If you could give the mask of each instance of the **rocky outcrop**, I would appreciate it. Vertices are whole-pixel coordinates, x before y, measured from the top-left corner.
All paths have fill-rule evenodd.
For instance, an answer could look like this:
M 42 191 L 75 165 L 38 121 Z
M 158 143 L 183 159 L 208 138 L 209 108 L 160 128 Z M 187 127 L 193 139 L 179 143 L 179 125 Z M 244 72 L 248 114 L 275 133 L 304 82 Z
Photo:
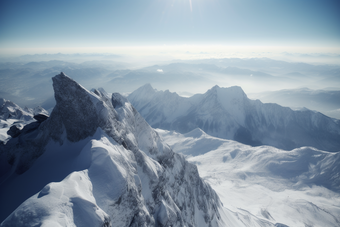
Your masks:
M 11 126 L 9 130 L 8 129 L 7 134 L 11 136 L 12 138 L 16 138 L 21 132 L 19 128 L 15 125 L 14 125 L 12 126 Z

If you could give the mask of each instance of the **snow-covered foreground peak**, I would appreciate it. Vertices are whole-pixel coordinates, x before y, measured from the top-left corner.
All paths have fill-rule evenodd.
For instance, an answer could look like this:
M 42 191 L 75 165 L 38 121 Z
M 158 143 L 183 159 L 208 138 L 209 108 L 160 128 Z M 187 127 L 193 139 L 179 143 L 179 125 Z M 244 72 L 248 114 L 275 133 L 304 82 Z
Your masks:
M 235 86 L 227 88 L 222 88 L 216 85 L 204 94 L 197 94 L 189 98 L 181 97 L 175 93 L 159 91 L 151 91 L 150 85 L 146 86 L 148 91 L 147 96 L 141 91 L 146 91 L 145 86 L 135 91 L 128 96 L 128 99 L 152 127 L 168 130 L 174 130 L 181 133 L 186 133 L 191 131 L 196 128 L 200 128 L 205 132 L 210 135 L 226 139 L 230 139 L 253 146 L 266 145 L 274 146 L 281 149 L 289 150 L 304 146 L 311 146 L 323 150 L 331 151 L 335 152 L 340 151 L 340 121 L 335 119 L 330 118 L 320 113 L 306 109 L 302 110 L 294 110 L 271 103 L 265 104 L 258 100 L 250 100 L 240 87 Z
M 89 91 L 62 73 L 52 78 L 55 93 L 56 105 L 48 119 L 33 126 L 1 147 L 1 154 L 5 153 L 10 164 L 9 168 L 1 168 L 0 177 L 0 214 L 1 226 L 148 226 L 254 226 L 249 223 L 263 223 L 267 226 L 272 224 L 254 217 L 250 218 L 223 208 L 217 194 L 199 176 L 196 166 L 187 162 L 182 155 L 173 152 L 124 97 L 117 93 L 110 96 L 102 90 Z
M 186 155 L 188 161 L 196 164 L 201 176 L 210 183 L 219 195 L 225 207 L 233 211 L 255 216 L 273 222 L 278 222 L 290 226 L 340 226 L 340 183 L 339 179 L 340 167 L 340 153 L 333 153 L 319 150 L 309 147 L 304 147 L 288 151 L 281 150 L 270 146 L 251 147 L 234 141 L 213 137 L 203 133 L 200 134 L 198 129 L 183 135 L 172 131 L 157 129 L 158 133 L 175 151 Z

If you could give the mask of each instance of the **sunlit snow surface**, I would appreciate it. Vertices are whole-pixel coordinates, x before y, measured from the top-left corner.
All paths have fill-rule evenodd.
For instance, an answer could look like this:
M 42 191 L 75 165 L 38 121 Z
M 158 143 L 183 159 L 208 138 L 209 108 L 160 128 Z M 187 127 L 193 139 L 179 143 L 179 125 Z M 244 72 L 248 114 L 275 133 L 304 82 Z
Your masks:
M 139 178 L 134 178 L 134 167 L 125 160 L 131 159 L 132 152 L 125 149 L 107 136 L 102 130 L 98 129 L 92 140 L 88 141 L 85 146 L 80 143 L 74 144 L 73 147 L 68 144 L 61 146 L 56 146 L 56 144 L 48 144 L 56 148 L 44 154 L 34 167 L 28 171 L 25 177 L 31 179 L 33 183 L 39 184 L 34 181 L 34 176 L 40 179 L 43 175 L 41 171 L 49 173 L 58 168 L 59 159 L 63 159 L 65 169 L 83 169 L 85 170 L 71 172 L 66 178 L 59 182 L 52 182 L 43 187 L 41 191 L 24 202 L 2 225 L 9 226 L 13 224 L 17 226 L 33 226 L 37 225 L 48 226 L 99 226 L 103 223 L 108 223 L 110 218 L 101 208 L 108 210 L 111 205 L 112 211 L 116 203 L 126 190 L 127 181 L 132 179 L 139 180 Z M 125 210 L 125 216 L 121 214 L 120 218 L 114 221 L 124 227 L 125 218 L 131 210 Z M 76 145 L 79 147 L 83 146 L 78 153 Z M 59 175 L 63 175 L 65 171 L 59 171 Z M 51 165 L 55 159 L 56 166 Z M 140 186 L 140 181 L 135 183 Z M 50 163 L 46 166 L 42 163 Z M 121 168 L 123 164 L 126 169 Z
M 117 93 L 109 94 L 100 89 L 91 92 L 85 89 L 63 73 L 52 78 L 57 103 L 48 119 L 40 123 L 34 122 L 25 126 L 18 136 L 11 139 L 5 144 L 0 144 L 2 154 L 5 158 L 0 166 L 0 216 L 3 221 L 0 226 L 177 226 L 217 226 L 282 226 L 335 226 L 339 225 L 339 155 L 308 148 L 298 149 L 288 152 L 268 147 L 253 148 L 231 141 L 214 138 L 197 129 L 184 135 L 163 131 L 159 131 L 174 149 L 185 154 L 191 162 L 196 163 L 206 181 L 211 183 L 221 197 L 224 207 L 214 190 L 200 178 L 196 166 L 187 162 L 182 155 L 174 153 L 169 147 L 125 98 Z M 7 129 L 13 123 L 4 119 L 2 123 Z M 14 160 L 11 165 L 6 162 L 8 156 Z
M 0 226 L 168 226 L 225 226 L 225 223 L 239 223 L 233 226 L 243 226 L 235 214 L 223 212 L 220 200 L 211 187 L 200 178 L 196 166 L 187 162 L 183 156 L 175 153 L 160 138 L 125 98 L 116 93 L 109 96 L 105 91 L 95 90 L 91 93 L 63 73 L 52 78 L 57 102 L 50 117 L 32 130 L 22 131 L 18 137 L 14 137 L 0 147 L 5 157 L 9 155 L 15 160 L 10 167 L 0 168 L 0 216 L 3 221 Z
M 161 136 L 174 150 L 187 156 L 187 160 L 197 165 L 200 175 L 208 182 L 218 194 L 225 207 L 236 212 L 247 215 L 251 214 L 261 219 L 265 219 L 273 223 L 280 223 L 290 226 L 340 226 L 340 154 L 322 151 L 309 147 L 298 148 L 291 151 L 286 151 L 267 146 L 253 147 L 229 140 L 220 139 L 207 135 L 198 128 L 186 134 L 181 134 L 164 130 L 156 129 Z

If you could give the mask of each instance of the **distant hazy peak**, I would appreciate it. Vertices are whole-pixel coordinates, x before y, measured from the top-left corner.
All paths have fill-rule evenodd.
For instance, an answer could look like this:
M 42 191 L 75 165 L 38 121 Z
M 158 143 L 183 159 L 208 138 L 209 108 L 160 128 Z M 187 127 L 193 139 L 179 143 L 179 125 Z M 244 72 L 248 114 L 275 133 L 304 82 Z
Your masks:
M 145 84 L 145 85 L 132 92 L 128 97 L 130 101 L 134 99 L 140 99 L 149 100 L 149 101 L 155 98 L 157 99 L 161 97 L 170 100 L 175 100 L 179 98 L 181 99 L 181 98 L 185 99 L 187 98 L 180 97 L 176 92 L 172 92 L 168 90 L 162 90 L 158 91 L 158 90 L 153 88 L 150 84 Z
M 222 87 L 221 87 L 217 85 L 216 85 L 214 86 L 210 89 L 207 91 L 214 90 L 223 90 L 236 91 L 244 93 L 243 89 L 239 86 Z
M 220 88 L 218 85 L 216 85 L 212 87 L 211 90 L 216 90 Z
M 144 100 L 148 100 L 152 98 L 156 93 L 156 91 L 149 83 L 140 87 L 128 95 L 129 99 L 140 99 L 140 98 Z
M 239 99 L 237 100 L 247 99 L 247 96 L 241 87 L 237 86 L 227 87 L 220 87 L 217 85 L 215 85 L 215 86 L 208 90 L 204 95 L 207 97 L 211 97 L 211 96 L 215 97 L 219 99 L 219 102 L 223 103 L 230 102 L 230 100 L 232 100 Z
M 148 83 L 144 85 L 137 89 L 137 90 L 146 91 L 154 92 L 155 90 L 150 83 Z

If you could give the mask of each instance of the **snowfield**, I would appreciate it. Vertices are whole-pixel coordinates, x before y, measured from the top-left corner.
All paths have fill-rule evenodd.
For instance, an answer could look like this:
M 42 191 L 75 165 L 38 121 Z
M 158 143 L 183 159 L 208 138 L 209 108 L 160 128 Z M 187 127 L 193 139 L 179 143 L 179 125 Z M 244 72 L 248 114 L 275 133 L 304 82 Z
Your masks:
M 280 223 L 290 226 L 340 226 L 340 154 L 323 151 L 308 147 L 299 148 L 289 151 L 282 150 L 268 146 L 253 147 L 229 140 L 209 136 L 200 129 L 196 129 L 186 134 L 182 134 L 171 131 L 156 129 L 162 138 L 171 146 L 174 151 L 186 155 L 188 161 L 197 165 L 200 174 L 213 188 L 219 195 L 224 207 L 232 211 L 267 220 L 274 223 Z

